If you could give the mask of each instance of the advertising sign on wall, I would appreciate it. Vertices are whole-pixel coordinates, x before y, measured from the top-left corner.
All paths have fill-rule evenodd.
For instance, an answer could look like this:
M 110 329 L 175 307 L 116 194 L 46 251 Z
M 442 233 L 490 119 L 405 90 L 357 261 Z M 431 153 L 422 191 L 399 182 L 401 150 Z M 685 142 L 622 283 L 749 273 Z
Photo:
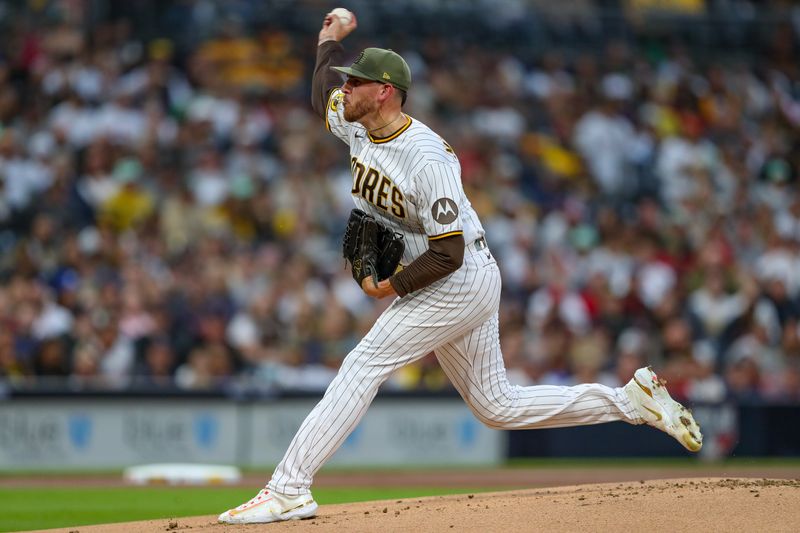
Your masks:
M 280 460 L 299 425 L 314 405 L 314 400 L 286 400 L 258 403 L 240 403 L 224 400 L 174 401 L 159 399 L 142 401 L 124 400 L 71 399 L 67 401 L 49 400 L 0 402 L 0 470 L 97 469 L 122 468 L 139 464 L 172 462 L 256 466 L 274 465 Z M 483 427 L 458 399 L 428 400 L 377 401 L 329 463 L 341 465 L 390 466 L 409 464 L 495 464 L 503 459 L 505 451 L 505 434 Z

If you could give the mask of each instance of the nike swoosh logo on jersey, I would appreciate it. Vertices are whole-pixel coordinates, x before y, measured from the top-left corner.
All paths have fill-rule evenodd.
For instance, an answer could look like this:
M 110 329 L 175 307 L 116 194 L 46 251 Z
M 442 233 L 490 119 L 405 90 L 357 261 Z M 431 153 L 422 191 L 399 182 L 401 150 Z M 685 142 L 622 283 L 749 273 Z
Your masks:
M 355 136 L 357 138 L 363 138 L 363 134 L 355 133 L 354 137 Z

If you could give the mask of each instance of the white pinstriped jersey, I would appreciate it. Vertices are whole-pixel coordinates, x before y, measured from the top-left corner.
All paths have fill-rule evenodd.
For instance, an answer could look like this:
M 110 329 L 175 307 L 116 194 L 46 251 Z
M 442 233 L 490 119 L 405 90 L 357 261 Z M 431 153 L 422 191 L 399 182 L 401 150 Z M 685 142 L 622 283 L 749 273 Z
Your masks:
M 374 216 L 388 227 L 403 235 L 406 245 L 402 263 L 407 265 L 428 249 L 428 241 L 462 233 L 467 244 L 484 235 L 484 230 L 462 187 L 459 161 L 452 149 L 442 138 L 423 123 L 409 117 L 405 125 L 391 136 L 384 138 L 373 138 L 362 125 L 345 121 L 343 116 L 342 91 L 336 88 L 329 97 L 326 115 L 326 125 L 329 131 L 349 145 L 353 178 L 352 196 L 357 207 Z

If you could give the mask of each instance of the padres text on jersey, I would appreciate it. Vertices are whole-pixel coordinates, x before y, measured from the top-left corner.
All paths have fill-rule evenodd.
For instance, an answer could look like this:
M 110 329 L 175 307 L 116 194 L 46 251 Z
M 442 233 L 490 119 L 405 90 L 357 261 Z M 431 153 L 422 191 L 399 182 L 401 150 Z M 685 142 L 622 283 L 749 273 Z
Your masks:
M 468 244 L 485 233 L 463 190 L 458 159 L 449 144 L 424 124 L 408 116 L 405 124 L 390 136 L 383 138 L 373 137 L 361 124 L 348 122 L 343 119 L 342 90 L 336 89 L 331 92 L 326 111 L 326 128 L 349 146 L 353 184 L 351 192 L 358 208 L 374 216 L 394 231 L 403 234 L 406 244 L 403 263 L 408 264 L 428 249 L 428 241 L 462 233 Z

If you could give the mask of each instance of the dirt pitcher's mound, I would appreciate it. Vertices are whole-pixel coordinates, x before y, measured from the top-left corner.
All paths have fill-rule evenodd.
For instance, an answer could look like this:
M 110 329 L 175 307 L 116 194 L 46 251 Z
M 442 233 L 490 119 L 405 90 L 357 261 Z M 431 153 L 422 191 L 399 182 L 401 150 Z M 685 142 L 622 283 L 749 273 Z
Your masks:
M 232 526 L 215 524 L 216 516 L 156 520 L 96 526 L 83 526 L 49 531 L 91 533 L 137 533 L 166 531 L 215 532 L 219 533 L 256 531 L 287 532 L 412 532 L 603 531 L 625 532 L 660 531 L 745 531 L 800 532 L 800 480 L 698 478 L 687 479 L 595 484 L 543 489 L 447 496 L 322 506 L 316 518 L 258 526 Z

